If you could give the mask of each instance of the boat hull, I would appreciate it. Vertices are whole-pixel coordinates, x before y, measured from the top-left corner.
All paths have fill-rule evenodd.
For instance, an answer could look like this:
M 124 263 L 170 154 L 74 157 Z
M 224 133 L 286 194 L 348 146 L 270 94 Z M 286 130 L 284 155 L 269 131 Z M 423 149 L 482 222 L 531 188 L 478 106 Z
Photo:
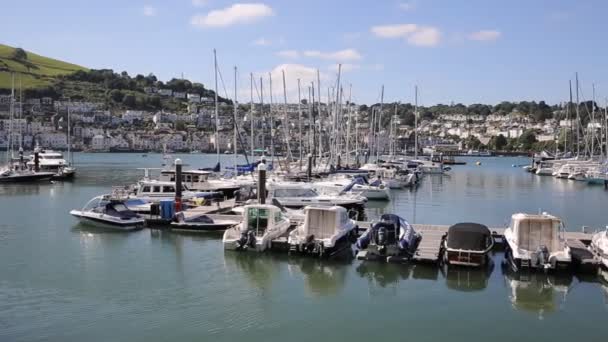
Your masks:
M 139 218 L 137 219 L 122 220 L 122 222 L 118 220 L 112 219 L 105 219 L 101 217 L 89 215 L 85 212 L 75 210 L 71 210 L 70 214 L 75 217 L 83 224 L 100 228 L 127 231 L 142 229 L 144 225 L 144 219 Z
M 38 174 L 16 175 L 10 176 L 0 177 L 0 183 L 29 183 L 33 182 L 46 181 L 51 179 L 55 175 L 52 173 L 36 173 Z

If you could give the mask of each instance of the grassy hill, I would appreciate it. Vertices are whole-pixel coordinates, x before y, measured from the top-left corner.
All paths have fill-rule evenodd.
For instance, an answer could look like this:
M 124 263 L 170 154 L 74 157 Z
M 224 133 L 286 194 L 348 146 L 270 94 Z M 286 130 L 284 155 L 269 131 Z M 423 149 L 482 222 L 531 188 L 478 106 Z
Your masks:
M 27 55 L 27 59 L 15 59 L 14 56 L 16 49 L 6 45 L 0 44 L 0 89 L 11 89 L 11 70 L 21 74 L 23 87 L 24 89 L 38 88 L 50 85 L 56 76 L 71 74 L 79 70 L 89 70 L 81 66 L 42 56 L 26 51 Z M 19 76 L 15 76 L 15 81 L 17 87 L 19 84 Z

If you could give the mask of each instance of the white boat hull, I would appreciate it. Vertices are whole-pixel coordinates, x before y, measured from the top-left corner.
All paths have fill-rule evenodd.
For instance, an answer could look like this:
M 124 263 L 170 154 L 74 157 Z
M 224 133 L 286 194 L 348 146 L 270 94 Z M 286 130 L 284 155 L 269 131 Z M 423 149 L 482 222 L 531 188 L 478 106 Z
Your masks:
M 144 218 L 121 219 L 108 215 L 85 212 L 78 210 L 73 210 L 69 213 L 78 219 L 83 224 L 100 228 L 127 231 L 141 229 L 144 225 Z

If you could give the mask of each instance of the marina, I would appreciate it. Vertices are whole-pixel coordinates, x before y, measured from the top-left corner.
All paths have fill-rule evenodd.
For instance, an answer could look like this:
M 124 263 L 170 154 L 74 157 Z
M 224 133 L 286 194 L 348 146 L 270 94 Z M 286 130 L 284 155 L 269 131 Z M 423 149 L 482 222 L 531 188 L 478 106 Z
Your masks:
M 608 309 L 605 293 L 608 283 L 594 273 L 574 271 L 557 274 L 533 273 L 525 278 L 506 267 L 503 234 L 512 213 L 547 211 L 564 219 L 569 247 L 587 250 L 593 232 L 603 230 L 604 218 L 601 200 L 606 194 L 602 187 L 589 187 L 552 178 L 541 178 L 510 167 L 526 158 L 485 158 L 483 166 L 475 166 L 475 159 L 464 158 L 468 165 L 457 165 L 448 176 L 428 175 L 413 189 L 392 190 L 389 202 L 367 202 L 365 212 L 367 220 L 355 222 L 362 232 L 385 213 L 397 213 L 409 222 L 422 238 L 411 260 L 394 259 L 390 262 L 332 259 L 290 253 L 288 234 L 275 239 L 271 245 L 276 252 L 248 253 L 222 250 L 222 233 L 194 233 L 164 225 L 126 233 L 82 225 L 68 215 L 69 209 L 81 207 L 86 201 L 118 184 L 132 184 L 142 177 L 138 168 L 156 166 L 162 155 L 135 158 L 122 154 L 77 154 L 79 174 L 72 182 L 62 182 L 4 186 L 0 197 L 4 210 L 21 205 L 35 205 L 49 217 L 30 216 L 9 217 L 0 230 L 0 257 L 9 261 L 0 266 L 8 277 L 0 283 L 0 292 L 5 300 L 0 305 L 4 317 L 12 317 L 9 328 L 1 330 L 0 337 L 11 341 L 22 335 L 32 339 L 56 335 L 65 330 L 43 328 L 47 321 L 55 327 L 92 322 L 103 327 L 111 325 L 114 319 L 96 314 L 86 316 L 78 314 L 90 305 L 107 311 L 119 303 L 130 303 L 125 311 L 114 311 L 115 319 L 129 318 L 134 322 L 150 322 L 149 331 L 159 338 L 170 335 L 164 329 L 169 325 L 184 340 L 199 335 L 201 324 L 209 332 L 203 335 L 232 339 L 256 333 L 257 329 L 242 331 L 242 322 L 263 327 L 258 333 L 271 331 L 281 336 L 281 331 L 263 324 L 272 321 L 285 326 L 290 321 L 279 314 L 295 306 L 308 309 L 294 313 L 291 318 L 311 322 L 328 332 L 327 324 L 314 316 L 318 309 L 343 316 L 341 336 L 371 336 L 371 332 L 356 328 L 359 318 L 357 307 L 362 304 L 371 313 L 389 312 L 397 317 L 405 312 L 391 307 L 394 300 L 405 300 L 413 307 L 426 308 L 424 317 L 407 316 L 413 321 L 448 317 L 450 312 L 439 309 L 444 305 L 454 308 L 467 307 L 471 319 L 512 319 L 531 329 L 542 325 L 541 336 L 554 339 L 551 328 L 566 324 L 582 329 L 587 327 L 586 320 L 570 320 L 573 311 L 603 317 Z M 497 244 L 490 254 L 490 268 L 445 267 L 441 260 L 441 243 L 451 224 L 468 221 L 480 222 L 488 226 Z M 207 215 L 215 220 L 236 218 L 238 213 L 227 214 L 236 203 L 232 199 L 185 211 L 186 216 Z M 215 156 L 176 155 L 189 165 L 205 167 Z M 442 336 L 414 326 L 412 332 L 431 339 Z M 153 301 L 161 293 L 178 295 L 174 301 L 161 303 Z M 33 244 L 42 246 L 26 255 L 15 252 Z M 176 312 L 197 318 L 198 323 L 177 319 Z M 444 333 L 459 331 L 463 339 L 474 335 L 451 326 Z M 589 338 L 598 337 L 605 332 L 597 328 L 588 330 Z M 398 327 L 398 319 L 384 319 L 383 326 Z M 568 205 L 575 202 L 586 203 L 584 213 Z M 124 327 L 121 334 L 135 336 L 135 330 Z M 73 338 L 84 336 L 84 331 L 72 330 Z M 526 291 L 541 291 L 543 295 L 526 296 Z M 498 329 L 494 339 L 501 340 L 505 332 Z M 63 315 L 50 314 L 52 300 L 54 310 L 62 311 Z M 27 309 L 31 300 L 41 311 Z M 97 290 L 89 288 L 88 281 L 95 281 Z M 313 330 L 309 336 L 320 336 L 321 331 Z M 232 323 L 225 323 L 229 317 L 239 317 Z M 100 337 L 112 335 L 99 329 Z M 65 270 L 65 262 L 76 266 Z M 137 279 L 151 279 L 142 285 Z M 221 306 L 218 293 L 224 293 Z M 485 309 L 488 305 L 495 307 L 489 312 Z M 384 331 L 387 338 L 395 335 Z

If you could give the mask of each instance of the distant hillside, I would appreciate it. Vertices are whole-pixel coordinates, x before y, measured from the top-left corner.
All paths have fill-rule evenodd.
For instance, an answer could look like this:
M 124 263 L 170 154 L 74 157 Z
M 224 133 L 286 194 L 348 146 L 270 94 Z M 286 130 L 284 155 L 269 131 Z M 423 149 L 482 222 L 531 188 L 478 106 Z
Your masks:
M 131 76 L 125 72 L 117 73 L 110 69 L 90 69 L 77 65 L 38 55 L 21 49 L 0 44 L 0 94 L 9 92 L 11 87 L 11 72 L 15 72 L 15 87 L 18 88 L 21 80 L 26 98 L 50 97 L 56 99 L 63 97 L 67 97 L 77 101 L 103 102 L 108 109 L 167 110 L 181 112 L 188 110 L 188 101 L 185 97 L 186 93 L 197 94 L 204 98 L 214 98 L 215 92 L 205 88 L 202 84 L 183 79 L 172 79 L 166 82 L 159 81 L 153 74 Z M 169 92 L 168 97 L 156 92 L 162 89 Z M 220 102 L 231 103 L 230 100 L 219 97 Z M 173 97 L 172 93 L 182 95 Z
M 23 87 L 25 89 L 38 88 L 51 85 L 57 76 L 65 75 L 73 73 L 79 70 L 89 70 L 81 66 L 38 55 L 28 51 L 24 51 L 26 56 L 21 55 L 16 48 L 0 44 L 0 89 L 10 89 L 11 85 L 11 76 L 10 72 L 13 71 L 21 74 Z M 20 81 L 16 77 L 16 85 Z

